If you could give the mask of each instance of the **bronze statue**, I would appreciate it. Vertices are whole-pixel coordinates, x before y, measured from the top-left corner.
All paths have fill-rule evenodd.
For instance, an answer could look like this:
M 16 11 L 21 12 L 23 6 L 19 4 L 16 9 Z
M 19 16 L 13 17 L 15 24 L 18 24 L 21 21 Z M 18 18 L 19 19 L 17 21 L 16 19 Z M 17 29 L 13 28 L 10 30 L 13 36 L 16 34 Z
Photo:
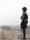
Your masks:
M 22 22 L 21 23 L 21 28 L 23 31 L 23 37 L 25 40 L 25 34 L 27 26 L 28 20 L 28 14 L 26 12 L 27 8 L 25 7 L 22 8 L 23 12 L 23 13 L 21 17 Z

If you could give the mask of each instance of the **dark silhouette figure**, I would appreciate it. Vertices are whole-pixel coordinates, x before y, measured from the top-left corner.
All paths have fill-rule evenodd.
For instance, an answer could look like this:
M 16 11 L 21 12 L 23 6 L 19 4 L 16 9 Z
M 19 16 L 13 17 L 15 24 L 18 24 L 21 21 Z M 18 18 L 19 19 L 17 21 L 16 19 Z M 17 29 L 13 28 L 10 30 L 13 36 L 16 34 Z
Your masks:
M 28 14 L 26 12 L 27 8 L 25 7 L 22 8 L 23 12 L 23 13 L 21 17 L 22 22 L 21 23 L 21 28 L 23 31 L 23 37 L 25 40 L 25 34 L 27 26 L 28 20 Z

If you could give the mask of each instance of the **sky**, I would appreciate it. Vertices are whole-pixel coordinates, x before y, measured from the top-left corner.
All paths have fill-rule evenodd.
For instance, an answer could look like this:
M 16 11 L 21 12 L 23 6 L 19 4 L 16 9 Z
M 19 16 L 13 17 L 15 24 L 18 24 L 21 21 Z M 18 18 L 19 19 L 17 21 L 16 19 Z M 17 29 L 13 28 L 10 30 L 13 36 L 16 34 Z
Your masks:
M 25 7 L 23 6 L 27 7 L 28 20 L 28 25 L 30 25 L 30 0 L 0 0 L 0 25 L 20 25 L 21 23 L 21 19 L 20 18 L 22 14 L 22 7 Z

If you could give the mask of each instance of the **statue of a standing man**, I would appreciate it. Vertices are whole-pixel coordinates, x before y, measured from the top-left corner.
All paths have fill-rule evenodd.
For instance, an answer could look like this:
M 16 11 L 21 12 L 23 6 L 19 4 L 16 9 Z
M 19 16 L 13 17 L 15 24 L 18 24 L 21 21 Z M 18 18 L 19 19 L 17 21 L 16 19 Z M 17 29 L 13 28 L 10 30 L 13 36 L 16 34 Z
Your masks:
M 25 34 L 27 26 L 28 20 L 28 14 L 26 12 L 27 8 L 25 7 L 22 8 L 23 12 L 23 13 L 21 17 L 22 22 L 21 23 L 21 28 L 23 31 L 23 37 L 25 40 Z

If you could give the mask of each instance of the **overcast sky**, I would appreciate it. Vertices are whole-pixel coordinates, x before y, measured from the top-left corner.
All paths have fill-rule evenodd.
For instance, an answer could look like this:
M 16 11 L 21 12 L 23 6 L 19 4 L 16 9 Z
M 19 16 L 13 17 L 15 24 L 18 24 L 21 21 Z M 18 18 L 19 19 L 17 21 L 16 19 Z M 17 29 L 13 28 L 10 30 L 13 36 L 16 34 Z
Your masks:
M 30 23 L 30 0 L 0 0 L 0 25 L 19 25 L 21 23 L 21 19 L 20 18 L 22 14 L 22 8 L 23 6 L 27 7 L 28 11 L 27 9 L 28 17 L 28 26 Z

